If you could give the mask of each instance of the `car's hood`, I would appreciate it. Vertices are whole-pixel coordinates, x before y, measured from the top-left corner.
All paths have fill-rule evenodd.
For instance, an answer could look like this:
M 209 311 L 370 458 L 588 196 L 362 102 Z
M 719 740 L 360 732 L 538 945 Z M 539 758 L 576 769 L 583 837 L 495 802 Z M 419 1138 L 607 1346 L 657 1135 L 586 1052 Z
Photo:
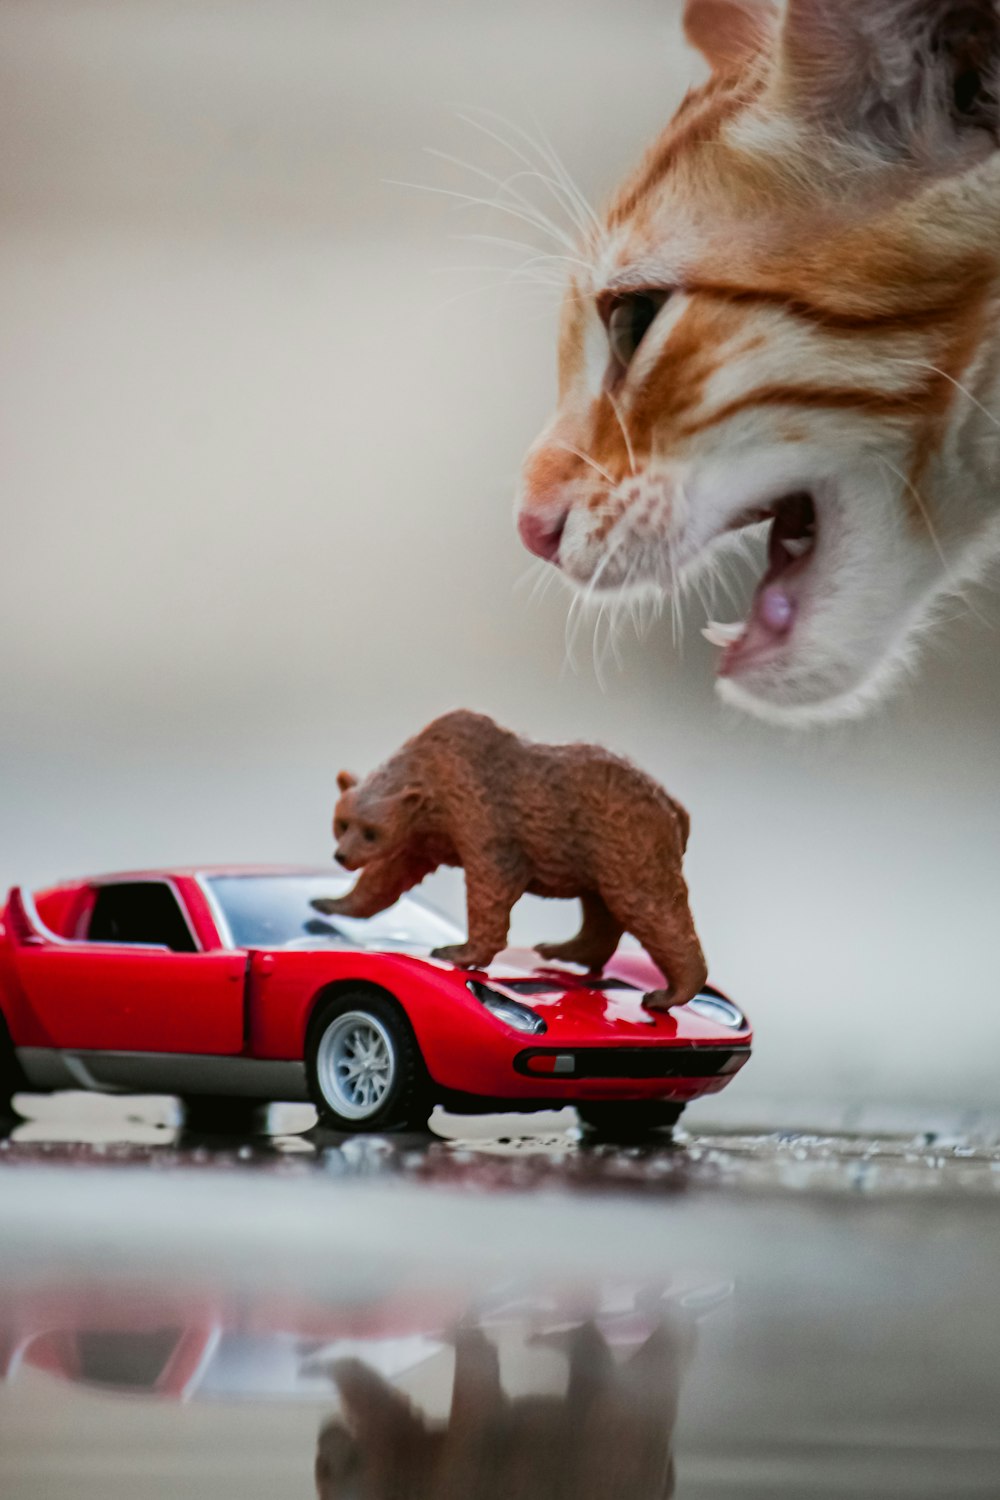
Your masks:
M 599 977 L 590 976 L 578 966 L 544 963 L 532 949 L 505 949 L 485 970 L 466 970 L 440 963 L 463 981 L 473 978 L 512 996 L 544 1018 L 548 1029 L 537 1041 L 549 1045 L 569 1042 L 640 1044 L 652 1041 L 688 1045 L 748 1045 L 751 1039 L 749 1022 L 739 1029 L 699 1014 L 689 1006 L 654 1011 L 643 1004 L 646 992 L 665 986 L 661 972 L 643 952 L 625 950 L 615 955 Z

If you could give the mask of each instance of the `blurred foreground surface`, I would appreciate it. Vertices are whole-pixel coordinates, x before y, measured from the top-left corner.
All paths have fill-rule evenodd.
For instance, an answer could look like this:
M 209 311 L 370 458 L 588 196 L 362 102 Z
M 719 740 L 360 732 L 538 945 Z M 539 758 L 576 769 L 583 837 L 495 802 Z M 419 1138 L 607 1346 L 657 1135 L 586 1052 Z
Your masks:
M 343 1138 L 308 1129 L 309 1110 L 273 1108 L 268 1135 L 228 1139 L 188 1135 L 172 1101 L 67 1097 L 24 1102 L 32 1114 L 0 1142 L 0 1478 L 2 1500 L 143 1497 L 334 1497 L 640 1500 L 667 1497 L 995 1497 L 1000 1479 L 1000 1307 L 995 1292 L 1000 1205 L 1000 1132 L 995 1121 L 884 1121 L 881 1136 L 854 1129 L 757 1131 L 703 1113 L 682 1132 L 640 1147 L 589 1146 L 579 1138 L 572 1113 L 514 1120 L 436 1119 L 437 1136 Z

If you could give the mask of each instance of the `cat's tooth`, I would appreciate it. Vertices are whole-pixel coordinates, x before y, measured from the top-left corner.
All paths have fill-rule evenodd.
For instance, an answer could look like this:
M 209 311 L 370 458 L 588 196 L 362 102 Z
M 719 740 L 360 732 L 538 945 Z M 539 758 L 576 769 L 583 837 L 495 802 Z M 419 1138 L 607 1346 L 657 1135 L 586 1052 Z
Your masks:
M 710 621 L 703 627 L 701 634 L 713 645 L 722 648 L 738 640 L 744 635 L 746 628 L 745 623 L 741 621 L 726 623 Z
M 813 546 L 814 538 L 809 536 L 783 538 L 781 544 L 785 551 L 792 557 L 797 559 L 805 555 Z

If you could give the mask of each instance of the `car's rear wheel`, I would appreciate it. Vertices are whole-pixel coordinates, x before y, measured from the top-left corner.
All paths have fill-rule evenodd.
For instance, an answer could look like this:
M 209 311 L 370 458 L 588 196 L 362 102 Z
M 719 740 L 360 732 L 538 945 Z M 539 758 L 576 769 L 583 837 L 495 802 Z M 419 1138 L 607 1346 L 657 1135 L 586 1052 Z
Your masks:
M 185 1130 L 195 1133 L 234 1136 L 262 1134 L 266 1127 L 266 1112 L 271 1100 L 212 1095 L 192 1095 L 181 1097 Z
M 347 1132 L 426 1129 L 430 1108 L 427 1072 L 416 1039 L 404 1012 L 388 997 L 371 991 L 359 990 L 338 994 L 319 1007 L 310 1025 L 306 1051 L 306 1068 L 310 1095 L 322 1124 Z
M 12 1102 L 14 1094 L 25 1088 L 25 1083 L 3 1015 L 0 1013 L 0 1120 L 18 1118 Z
M 678 1121 L 685 1107 L 681 1102 L 650 1100 L 646 1101 L 596 1101 L 580 1103 L 576 1107 L 581 1122 L 589 1138 L 613 1141 L 635 1140 L 643 1138 L 656 1130 L 670 1128 Z

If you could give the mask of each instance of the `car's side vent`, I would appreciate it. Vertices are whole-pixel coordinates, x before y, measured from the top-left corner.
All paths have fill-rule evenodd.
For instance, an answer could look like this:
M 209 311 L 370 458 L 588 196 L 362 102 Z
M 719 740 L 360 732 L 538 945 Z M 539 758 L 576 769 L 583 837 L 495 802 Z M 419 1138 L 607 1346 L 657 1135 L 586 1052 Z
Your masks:
M 29 919 L 20 887 L 13 887 L 8 895 L 7 916 L 8 929 L 15 942 L 22 945 L 38 946 L 44 944 L 44 939 L 36 930 Z

